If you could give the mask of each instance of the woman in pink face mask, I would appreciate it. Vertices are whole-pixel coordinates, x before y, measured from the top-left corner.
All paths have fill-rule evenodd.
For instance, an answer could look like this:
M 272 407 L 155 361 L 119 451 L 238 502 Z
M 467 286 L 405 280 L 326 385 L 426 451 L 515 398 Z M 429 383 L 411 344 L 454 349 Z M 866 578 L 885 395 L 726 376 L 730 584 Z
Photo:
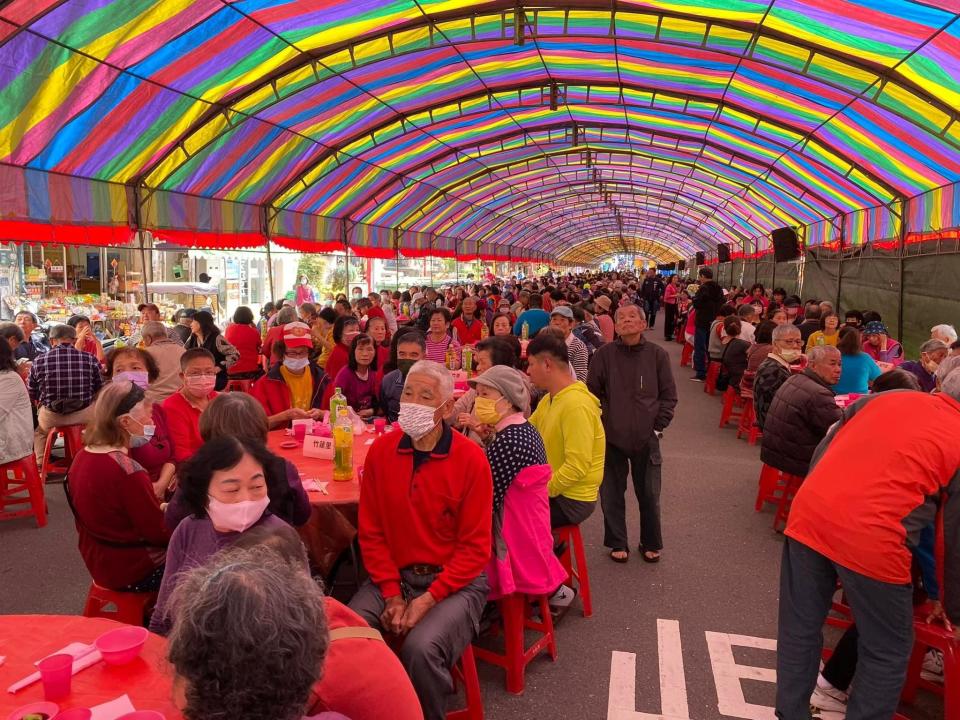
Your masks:
M 150 623 L 151 631 L 166 635 L 173 621 L 169 599 L 176 587 L 178 575 L 184 571 L 202 564 L 213 555 L 231 545 L 249 528 L 261 526 L 270 529 L 284 526 L 284 521 L 268 512 L 271 496 L 282 497 L 286 484 L 285 462 L 271 453 L 261 443 L 245 438 L 221 437 L 206 442 L 180 470 L 180 486 L 183 503 L 191 514 L 179 523 L 172 535 L 167 551 L 165 569 L 156 607 Z
M 217 394 L 215 390 L 219 369 L 212 354 L 204 348 L 193 348 L 184 352 L 180 359 L 182 388 L 164 401 L 163 408 L 174 453 L 174 460 L 178 463 L 188 460 L 203 444 L 199 429 L 199 416 Z

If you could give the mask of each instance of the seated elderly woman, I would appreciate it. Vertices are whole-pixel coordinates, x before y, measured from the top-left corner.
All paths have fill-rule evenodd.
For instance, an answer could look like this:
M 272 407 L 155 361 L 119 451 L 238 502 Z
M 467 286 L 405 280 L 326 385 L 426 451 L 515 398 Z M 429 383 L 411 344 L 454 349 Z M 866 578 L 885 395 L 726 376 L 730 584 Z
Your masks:
M 916 377 L 920 388 L 925 392 L 932 392 L 936 387 L 936 371 L 939 365 L 947 356 L 950 348 L 940 340 L 932 339 L 923 343 L 920 348 L 920 357 L 918 361 L 908 361 L 903 363 L 900 368 Z
M 176 684 L 182 691 L 184 717 L 191 720 L 219 717 L 235 720 L 301 720 L 304 716 L 312 687 L 321 676 L 330 641 L 324 611 L 322 590 L 304 573 L 293 567 L 273 551 L 252 549 L 219 555 L 206 564 L 183 573 L 175 596 L 176 618 L 168 645 L 168 657 L 176 675 Z M 333 720 L 344 716 L 325 712 L 314 719 Z
M 245 531 L 257 525 L 276 526 L 285 522 L 268 511 L 271 493 L 279 496 L 285 490 L 286 480 L 282 466 L 278 467 L 275 457 L 259 443 L 231 437 L 212 440 L 206 443 L 180 469 L 179 480 L 184 502 L 191 514 L 180 522 L 170 539 L 166 557 L 166 566 L 156 607 L 149 628 L 159 634 L 166 634 L 171 624 L 169 601 L 183 571 L 202 564 L 215 553 L 232 544 Z
M 270 427 L 287 426 L 292 420 L 311 417 L 317 419 L 322 413 L 323 403 L 322 399 L 329 382 L 327 375 L 310 358 L 313 345 L 310 327 L 304 323 L 293 322 L 283 326 L 283 334 L 274 344 L 273 351 L 281 360 L 273 365 L 265 375 L 255 382 L 250 394 L 261 403 L 269 419 Z
M 940 324 L 931 328 L 931 339 L 939 340 L 949 347 L 954 343 L 957 342 L 958 336 L 956 329 L 952 325 L 946 324 Z
M 335 599 L 328 596 L 324 598 L 325 615 L 331 638 L 322 676 L 313 686 L 306 711 L 311 714 L 326 711 L 340 712 L 352 719 L 389 717 L 393 720 L 423 720 L 423 713 L 411 682 L 399 660 L 378 632 L 369 627 L 360 616 Z M 257 527 L 243 534 L 226 553 L 232 555 L 235 551 L 258 547 L 274 551 L 300 572 L 308 573 L 308 562 L 306 550 L 298 533 L 287 525 L 269 528 Z M 376 677 L 376 682 L 370 683 L 369 677 Z
M 777 390 L 766 416 L 762 438 L 761 459 L 764 463 L 789 474 L 803 477 L 807 474 L 814 451 L 833 423 L 840 419 L 842 412 L 835 400 L 832 386 L 838 381 L 841 371 L 841 352 L 832 346 L 816 346 L 808 353 L 808 364 L 804 371 L 788 378 Z
M 858 328 L 847 326 L 840 330 L 837 346 L 842 355 L 842 371 L 838 382 L 833 389 L 838 394 L 867 394 L 872 383 L 882 372 L 876 361 L 867 353 L 861 350 L 868 344 L 861 344 L 861 337 Z
M 487 442 L 485 450 L 493 476 L 493 522 L 494 552 L 486 572 L 490 587 L 490 598 L 494 599 L 516 592 L 532 594 L 551 594 L 566 580 L 566 573 L 553 551 L 548 486 L 552 473 L 542 438 L 536 428 L 526 420 L 530 407 L 530 395 L 526 375 L 510 367 L 498 365 L 490 367 L 469 383 L 477 393 L 473 413 Z
M 901 364 L 904 359 L 903 349 L 900 343 L 889 336 L 889 332 L 884 323 L 878 320 L 871 320 L 866 323 L 863 329 L 863 341 L 862 350 L 877 363 L 887 363 L 895 366 Z
M 266 446 L 269 428 L 268 419 L 261 405 L 247 393 L 232 392 L 218 395 L 200 416 L 199 431 L 204 442 L 222 438 L 235 438 L 248 440 Z M 298 526 L 305 524 L 310 517 L 311 507 L 296 465 L 275 455 L 272 462 L 278 466 L 277 473 L 282 465 L 287 482 L 285 486 L 269 487 L 270 503 L 268 507 L 270 512 L 288 523 Z M 165 509 L 165 523 L 172 532 L 190 512 L 190 508 L 186 502 L 183 491 L 178 489 Z
M 65 485 L 79 535 L 79 551 L 94 581 L 99 585 L 116 590 L 138 592 L 157 590 L 163 575 L 164 556 L 169 534 L 163 523 L 163 516 L 148 474 L 130 455 L 130 448 L 148 443 L 152 421 L 150 404 L 141 388 L 128 380 L 115 380 L 101 390 L 94 405 L 93 416 L 84 433 L 85 447 L 75 456 Z
M 161 404 L 152 402 L 151 409 L 152 425 L 148 425 L 147 443 L 133 445 L 130 449 L 130 456 L 146 470 L 153 485 L 155 494 L 159 500 L 164 500 L 174 479 L 175 469 L 174 448 L 167 424 L 166 415 Z M 158 378 L 158 368 L 152 356 L 144 350 L 132 346 L 112 349 L 106 355 L 106 376 L 113 381 L 128 380 L 143 389 L 149 400 L 149 386 Z
M 477 373 L 481 374 L 495 366 L 515 367 L 518 359 L 511 344 L 502 337 L 488 337 L 477 343 L 474 355 Z M 455 402 L 452 415 L 454 427 L 465 431 L 472 440 L 479 443 L 482 439 L 477 430 L 481 424 L 473 413 L 477 393 L 475 389 L 470 389 Z

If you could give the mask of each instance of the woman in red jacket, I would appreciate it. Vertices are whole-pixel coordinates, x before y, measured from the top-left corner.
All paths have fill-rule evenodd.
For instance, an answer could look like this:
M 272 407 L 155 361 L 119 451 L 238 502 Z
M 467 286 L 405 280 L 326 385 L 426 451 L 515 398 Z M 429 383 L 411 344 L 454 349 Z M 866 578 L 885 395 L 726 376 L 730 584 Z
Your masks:
M 147 472 L 129 456 L 130 448 L 145 445 L 152 435 L 151 404 L 140 387 L 128 380 L 115 380 L 101 389 L 95 404 L 93 420 L 84 432 L 85 447 L 76 455 L 68 473 L 67 489 L 79 536 L 79 551 L 93 579 L 98 585 L 119 591 L 146 592 L 158 589 L 163 575 L 165 551 L 170 536 L 163 523 L 163 515 Z
M 452 321 L 452 326 L 456 334 L 455 336 L 461 346 L 474 345 L 482 339 L 484 324 L 482 308 L 478 307 L 477 297 L 467 296 L 462 299 L 459 315 Z
M 310 327 L 304 323 L 295 322 L 284 325 L 282 338 L 274 343 L 274 351 L 280 355 L 280 362 L 272 366 L 268 372 L 252 386 L 251 395 L 261 403 L 268 417 L 270 427 L 286 426 L 294 419 L 320 416 L 323 405 L 321 401 L 329 382 L 328 376 L 309 359 L 313 344 Z
M 239 353 L 239 359 L 228 369 L 228 376 L 229 380 L 240 379 L 256 379 L 262 372 L 260 366 L 260 354 L 262 342 L 261 336 L 254 323 L 254 316 L 249 307 L 241 306 L 235 310 L 232 322 L 227 327 L 224 333 L 225 339 L 236 348 Z

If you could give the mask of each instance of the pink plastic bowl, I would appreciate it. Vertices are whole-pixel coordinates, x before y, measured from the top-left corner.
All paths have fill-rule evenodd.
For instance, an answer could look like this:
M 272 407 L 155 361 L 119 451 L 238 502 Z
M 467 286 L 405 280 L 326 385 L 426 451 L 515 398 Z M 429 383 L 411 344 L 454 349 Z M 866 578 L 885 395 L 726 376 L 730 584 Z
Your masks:
M 54 718 L 59 711 L 59 706 L 54 703 L 48 702 L 35 702 L 16 709 L 7 716 L 7 720 L 21 720 L 25 715 L 36 714 L 44 714 L 49 716 L 49 718 Z
M 85 708 L 73 708 L 71 709 L 62 711 L 61 713 L 55 716 L 54 720 L 90 720 L 92 716 L 92 710 Z
M 142 711 L 137 711 L 123 715 L 115 720 L 166 720 L 165 716 L 160 712 L 147 710 L 140 710 Z
M 131 662 L 140 654 L 148 635 L 148 631 L 144 627 L 125 626 L 107 632 L 95 640 L 95 646 L 101 653 L 105 662 L 110 665 L 121 665 Z

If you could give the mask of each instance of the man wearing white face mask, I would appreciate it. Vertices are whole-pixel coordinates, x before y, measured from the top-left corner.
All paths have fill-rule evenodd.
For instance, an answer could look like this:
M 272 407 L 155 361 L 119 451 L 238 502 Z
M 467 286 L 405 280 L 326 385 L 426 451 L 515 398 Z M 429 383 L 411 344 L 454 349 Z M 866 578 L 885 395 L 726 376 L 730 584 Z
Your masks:
M 421 359 L 410 368 L 404 384 L 398 421 L 403 432 L 386 433 L 374 442 L 365 462 L 359 510 L 359 541 L 370 578 L 349 604 L 373 628 L 406 637 L 399 655 L 418 694 L 426 720 L 444 719 L 447 696 L 452 690 L 450 669 L 472 641 L 489 590 L 483 572 L 491 553 L 492 479 L 489 465 L 481 448 L 447 426 L 453 410 L 453 381 L 448 371 L 437 363 Z
M 756 423 L 762 429 L 766 418 L 766 414 L 778 389 L 791 377 L 792 371 L 791 365 L 801 360 L 803 343 L 801 332 L 797 326 L 787 323 L 775 328 L 772 335 L 772 349 L 767 358 L 759 366 L 754 382 L 754 399 Z
M 199 416 L 217 393 L 214 388 L 219 370 L 211 353 L 203 348 L 194 348 L 185 351 L 180 359 L 182 387 L 163 402 L 163 409 L 167 419 L 169 433 L 174 449 L 174 460 L 179 463 L 188 460 L 203 443 L 199 430 Z
M 268 416 L 270 428 L 285 426 L 295 419 L 318 418 L 322 415 L 322 399 L 329 383 L 329 377 L 309 358 L 313 345 L 310 327 L 304 323 L 294 322 L 284 325 L 282 337 L 274 343 L 273 351 L 281 359 L 271 367 L 267 374 L 255 382 L 251 390 L 251 395 L 260 402 Z

